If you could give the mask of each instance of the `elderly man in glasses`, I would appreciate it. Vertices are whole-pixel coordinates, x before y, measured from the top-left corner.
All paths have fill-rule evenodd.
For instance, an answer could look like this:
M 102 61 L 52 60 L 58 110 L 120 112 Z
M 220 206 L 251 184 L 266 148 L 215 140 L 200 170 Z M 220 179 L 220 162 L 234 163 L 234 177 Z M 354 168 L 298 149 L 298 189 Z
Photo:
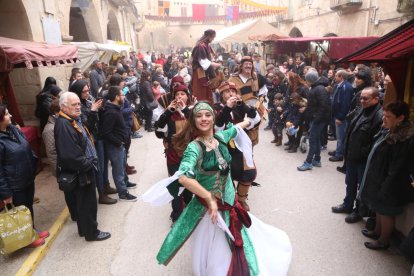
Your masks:
M 380 130 L 382 123 L 382 108 L 379 102 L 379 93 L 377 88 L 373 87 L 368 87 L 362 90 L 360 98 L 361 108 L 349 124 L 345 138 L 345 148 L 344 152 L 346 161 L 346 195 L 342 204 L 332 207 L 332 212 L 337 213 L 345 213 L 350 214 L 344 219 L 348 223 L 355 223 L 362 219 L 359 210 L 359 203 L 356 199 L 357 191 L 362 179 L 369 153 L 374 140 L 375 134 Z

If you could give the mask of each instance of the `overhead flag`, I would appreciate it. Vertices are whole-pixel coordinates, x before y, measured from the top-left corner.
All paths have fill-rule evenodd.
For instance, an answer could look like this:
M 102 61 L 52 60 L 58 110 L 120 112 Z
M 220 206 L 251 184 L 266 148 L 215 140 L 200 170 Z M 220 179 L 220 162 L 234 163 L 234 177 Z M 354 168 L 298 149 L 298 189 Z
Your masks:
M 226 20 L 231 21 L 235 21 L 239 19 L 239 6 L 227 6 L 226 15 Z
M 193 9 L 192 19 L 195 21 L 204 21 L 206 16 L 206 5 L 204 4 L 192 4 L 192 11 Z

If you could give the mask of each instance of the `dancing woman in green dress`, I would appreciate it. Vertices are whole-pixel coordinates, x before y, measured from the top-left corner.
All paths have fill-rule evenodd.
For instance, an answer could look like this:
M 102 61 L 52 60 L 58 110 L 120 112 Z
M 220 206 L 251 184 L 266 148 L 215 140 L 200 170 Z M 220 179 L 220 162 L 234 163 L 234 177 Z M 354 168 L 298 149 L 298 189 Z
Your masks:
M 200 102 L 194 106 L 184 130 L 176 135 L 174 144 L 178 152 L 183 152 L 181 164 L 179 169 L 174 176 L 160 181 L 148 190 L 142 197 L 144 201 L 149 202 L 155 205 L 167 204 L 172 198 L 168 193 L 168 185 L 178 178 L 181 185 L 192 192 L 195 196 L 169 232 L 157 256 L 157 260 L 161 264 L 167 265 L 188 238 L 192 236 L 192 266 L 194 275 L 286 275 L 289 267 L 291 256 L 291 246 L 288 236 L 282 231 L 262 222 L 250 213 L 246 212 L 238 202 L 230 172 L 231 157 L 227 148 L 228 141 L 233 138 L 242 152 L 251 152 L 251 141 L 243 130 L 251 124 L 250 119 L 246 119 L 240 123 L 221 132 L 214 133 L 215 114 L 211 106 L 205 102 Z

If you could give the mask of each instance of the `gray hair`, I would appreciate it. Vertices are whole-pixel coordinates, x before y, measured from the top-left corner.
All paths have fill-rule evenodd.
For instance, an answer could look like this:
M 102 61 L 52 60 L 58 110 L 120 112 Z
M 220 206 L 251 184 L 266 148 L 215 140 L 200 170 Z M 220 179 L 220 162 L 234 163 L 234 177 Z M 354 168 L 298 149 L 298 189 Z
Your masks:
M 317 71 L 315 70 L 308 70 L 307 74 L 305 76 L 305 80 L 309 82 L 311 84 L 313 84 L 319 79 L 319 75 Z
M 78 98 L 77 94 L 76 94 L 72 92 L 64 92 L 60 95 L 59 100 L 59 104 L 60 108 L 66 107 L 68 103 L 68 99 L 72 97 L 76 97 Z

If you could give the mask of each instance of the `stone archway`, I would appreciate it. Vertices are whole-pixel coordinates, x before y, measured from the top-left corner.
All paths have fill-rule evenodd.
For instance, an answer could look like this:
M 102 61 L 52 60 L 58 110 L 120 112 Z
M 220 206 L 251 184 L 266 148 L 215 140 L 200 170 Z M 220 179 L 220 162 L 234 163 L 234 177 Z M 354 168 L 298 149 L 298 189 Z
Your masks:
M 69 35 L 73 37 L 73 41 L 90 41 L 95 42 L 102 43 L 106 42 L 103 37 L 103 33 L 101 27 L 102 16 L 99 16 L 95 6 L 94 1 L 84 1 L 72 0 L 70 8 L 69 25 Z
M 16 39 L 31 41 L 33 40 L 33 36 L 29 21 L 25 7 L 21 0 L 10 1 L 8 0 L 0 0 L 0 36 Z
M 324 37 L 338 37 L 338 35 L 334 33 L 328 33 L 324 35 L 322 36 Z
M 296 27 L 293 27 L 289 33 L 289 36 L 292 37 L 303 37 L 303 35 L 300 30 Z
M 109 11 L 108 15 L 107 34 L 107 39 L 110 40 L 118 41 L 122 41 L 121 31 L 120 30 L 120 26 L 118 22 L 117 18 L 114 12 L 113 11 Z

